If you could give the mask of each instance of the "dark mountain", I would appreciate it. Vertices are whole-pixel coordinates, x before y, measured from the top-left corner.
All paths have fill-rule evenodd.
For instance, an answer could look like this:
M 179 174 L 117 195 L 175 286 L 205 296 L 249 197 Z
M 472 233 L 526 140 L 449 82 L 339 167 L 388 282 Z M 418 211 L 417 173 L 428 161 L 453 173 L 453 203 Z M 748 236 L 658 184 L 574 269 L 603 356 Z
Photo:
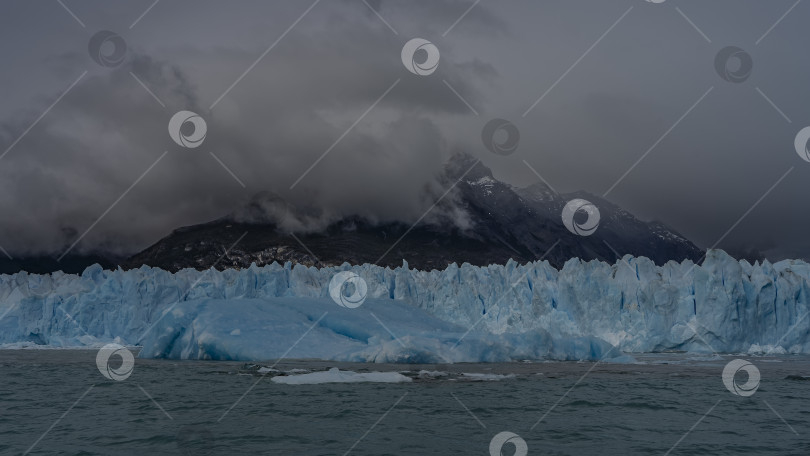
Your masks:
M 541 183 L 520 190 L 496 180 L 488 168 L 464 155 L 454 157 L 445 169 L 443 180 L 447 189 L 457 182 L 452 194 L 433 209 L 443 214 L 451 204 L 467 213 L 472 225 L 465 229 L 458 228 L 456 223 L 435 221 L 414 226 L 403 223 L 373 223 L 356 217 L 344 219 L 317 233 L 287 233 L 272 223 L 240 223 L 229 217 L 208 223 L 178 229 L 154 245 L 126 260 L 122 266 L 133 268 L 144 264 L 174 271 L 187 267 L 201 269 L 215 265 L 218 269 L 289 261 L 308 265 L 328 265 L 373 263 L 396 268 L 405 259 L 413 269 L 441 269 L 454 262 L 481 265 L 504 263 L 510 259 L 523 262 L 544 258 L 557 267 L 573 257 L 614 262 L 619 255 L 645 256 L 660 264 L 670 260 L 680 261 L 687 258 L 698 261 L 704 252 L 673 230 L 658 222 L 643 222 L 614 204 L 595 196 L 583 193 L 558 195 Z M 566 203 L 573 198 L 582 198 L 596 205 L 601 215 L 600 225 L 592 236 L 579 236 L 571 233 L 562 223 L 561 214 Z

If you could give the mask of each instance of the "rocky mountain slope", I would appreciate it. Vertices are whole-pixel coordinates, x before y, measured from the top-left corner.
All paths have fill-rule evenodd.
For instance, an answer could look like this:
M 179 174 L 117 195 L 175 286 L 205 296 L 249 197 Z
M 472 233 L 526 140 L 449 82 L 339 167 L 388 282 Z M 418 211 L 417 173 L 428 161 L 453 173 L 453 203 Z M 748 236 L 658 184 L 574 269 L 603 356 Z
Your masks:
M 659 265 L 671 260 L 699 260 L 704 253 L 687 239 L 661 223 L 641 221 L 619 207 L 598 197 L 583 193 L 559 195 L 541 183 L 525 188 L 515 188 L 494 178 L 490 170 L 469 156 L 459 155 L 448 164 L 442 177 L 447 189 L 457 182 L 451 194 L 437 206 L 436 211 L 451 203 L 466 214 L 471 222 L 464 230 L 451 223 L 432 222 L 412 225 L 404 223 L 373 223 L 357 217 L 343 219 L 316 233 L 290 233 L 280 229 L 273 223 L 241 223 L 230 217 L 203 224 L 178 229 L 152 246 L 126 260 L 122 266 L 133 268 L 144 264 L 174 271 L 184 268 L 244 268 L 255 262 L 259 266 L 273 262 L 323 266 L 366 263 L 395 267 L 406 261 L 411 267 L 425 270 L 442 269 L 451 263 L 479 265 L 504 264 L 510 259 L 523 263 L 543 258 L 558 268 L 570 258 L 597 259 L 612 262 L 624 254 L 648 257 Z M 577 198 L 588 200 L 599 209 L 600 224 L 591 236 L 582 236 L 572 233 L 564 226 L 561 214 L 567 202 Z

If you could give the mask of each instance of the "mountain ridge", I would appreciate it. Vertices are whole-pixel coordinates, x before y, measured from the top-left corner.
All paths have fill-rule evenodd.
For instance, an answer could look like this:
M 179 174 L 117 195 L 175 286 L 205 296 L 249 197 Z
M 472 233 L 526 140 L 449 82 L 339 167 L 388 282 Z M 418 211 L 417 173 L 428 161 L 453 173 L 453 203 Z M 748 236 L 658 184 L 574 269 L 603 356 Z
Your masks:
M 489 168 L 469 155 L 461 154 L 448 161 L 440 180 L 449 192 L 430 208 L 440 215 L 429 221 L 412 225 L 402 222 L 373 222 L 358 216 L 346 217 L 331 223 L 319 231 L 288 231 L 268 219 L 257 221 L 240 220 L 232 214 L 211 222 L 179 228 L 166 237 L 123 262 L 126 269 L 147 265 L 174 271 L 185 268 L 244 268 L 255 262 L 259 266 L 273 262 L 323 266 L 366 263 L 397 267 L 405 260 L 412 267 L 425 270 L 442 269 L 452 263 L 477 265 L 504 264 L 510 259 L 522 263 L 545 258 L 554 266 L 561 267 L 569 258 L 594 259 L 611 262 L 625 254 L 648 257 L 657 264 L 688 259 L 698 262 L 704 252 L 677 232 L 660 222 L 643 222 L 617 205 L 599 197 L 582 192 L 560 195 L 541 182 L 524 188 L 517 188 L 496 179 Z M 600 225 L 592 236 L 579 236 L 565 228 L 561 216 L 565 204 L 576 197 L 596 204 L 601 215 Z M 461 210 L 468 219 L 464 224 L 447 218 L 455 210 Z M 276 206 L 285 207 L 284 201 L 273 195 L 264 195 Z M 250 209 L 256 213 L 261 204 Z

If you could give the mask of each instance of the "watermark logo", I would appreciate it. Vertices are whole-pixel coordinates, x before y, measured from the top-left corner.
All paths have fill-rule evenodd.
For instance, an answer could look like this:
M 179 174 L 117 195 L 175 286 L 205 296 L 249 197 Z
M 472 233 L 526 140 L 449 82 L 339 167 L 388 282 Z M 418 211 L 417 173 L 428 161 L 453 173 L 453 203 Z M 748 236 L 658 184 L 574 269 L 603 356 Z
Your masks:
M 739 396 L 746 397 L 753 395 L 759 387 L 760 379 L 760 373 L 757 367 L 745 360 L 741 359 L 734 359 L 725 366 L 722 376 L 723 382 L 726 388 L 732 393 Z M 748 377 L 746 382 L 741 385 L 736 382 L 735 378 L 740 371 L 744 371 Z
M 437 69 L 440 57 L 439 49 L 429 41 L 421 38 L 414 38 L 406 43 L 403 48 L 401 54 L 402 63 L 412 73 L 423 76 L 430 75 Z M 417 53 L 426 55 L 421 63 L 417 61 Z
M 213 434 L 207 427 L 200 425 L 187 425 L 181 427 L 176 438 L 178 448 L 184 454 L 190 456 L 203 456 L 211 454 L 213 449 Z
M 119 344 L 115 343 L 110 343 L 101 348 L 97 354 L 96 361 L 97 367 L 103 376 L 110 380 L 121 381 L 125 380 L 132 374 L 134 366 L 134 356 L 131 351 Z M 111 358 L 115 356 L 121 358 L 121 364 L 114 368 L 111 362 Z
M 562 220 L 564 225 L 571 233 L 582 236 L 588 236 L 594 233 L 598 227 L 600 222 L 600 213 L 597 207 L 588 201 L 583 199 L 574 199 L 567 203 L 562 212 Z M 587 218 L 583 221 L 577 221 L 575 217 L 579 214 L 584 214 Z
M 729 46 L 720 50 L 716 56 L 715 61 L 715 68 L 721 78 L 728 82 L 737 83 L 745 82 L 749 78 L 752 73 L 753 67 L 753 60 L 750 54 L 740 48 L 733 46 Z
M 665 0 L 645 0 L 649 3 L 652 3 L 657 4 L 664 3 Z
M 482 131 L 482 140 L 486 148 L 492 153 L 504 156 L 510 155 L 516 151 L 520 140 L 520 133 L 516 126 L 511 122 L 504 119 L 496 118 L 488 122 L 484 127 Z
M 194 112 L 188 111 L 180 111 L 173 115 L 168 124 L 168 130 L 171 137 L 178 145 L 187 148 L 195 148 L 201 145 L 205 138 L 207 133 L 207 125 L 204 119 Z
M 810 127 L 806 127 L 797 134 L 795 141 L 795 147 L 796 151 L 803 160 L 810 162 Z
M 91 37 L 87 47 L 91 58 L 98 64 L 105 67 L 116 67 L 122 63 L 127 53 L 127 45 L 123 38 L 119 35 L 113 32 L 104 30 L 98 32 Z
M 511 454 L 515 456 L 526 456 L 528 453 L 528 447 L 525 441 L 521 437 L 514 433 L 505 431 L 494 436 L 490 443 L 489 450 L 491 456 L 505 456 L 502 450 L 506 444 L 511 444 L 514 448 L 514 452 L 505 454 Z
M 367 284 L 363 278 L 351 271 L 344 271 L 336 274 L 329 283 L 329 293 L 331 297 L 338 305 L 348 308 L 356 308 L 363 304 L 367 295 Z

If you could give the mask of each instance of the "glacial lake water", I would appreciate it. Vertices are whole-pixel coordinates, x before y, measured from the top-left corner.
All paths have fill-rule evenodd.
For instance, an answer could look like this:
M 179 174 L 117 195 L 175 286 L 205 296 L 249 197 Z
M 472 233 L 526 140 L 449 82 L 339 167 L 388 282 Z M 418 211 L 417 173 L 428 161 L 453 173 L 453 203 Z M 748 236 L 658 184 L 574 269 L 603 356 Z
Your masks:
M 294 385 L 279 384 L 242 362 L 150 360 L 137 358 L 131 375 L 123 381 L 108 380 L 96 367 L 96 350 L 0 350 L 0 454 L 65 455 L 239 455 L 489 455 L 494 436 L 511 441 L 495 450 L 510 456 L 524 443 L 527 455 L 810 455 L 810 357 L 785 355 L 764 357 L 679 354 L 634 355 L 639 363 L 548 362 L 436 365 L 387 365 L 285 360 L 274 367 L 282 371 L 320 371 L 332 367 L 359 372 L 404 372 L 413 382 Z M 758 388 L 749 395 L 732 393 L 723 383 L 722 372 L 727 363 L 737 357 L 750 361 L 760 374 Z M 746 384 L 747 374 L 741 373 L 736 383 Z

